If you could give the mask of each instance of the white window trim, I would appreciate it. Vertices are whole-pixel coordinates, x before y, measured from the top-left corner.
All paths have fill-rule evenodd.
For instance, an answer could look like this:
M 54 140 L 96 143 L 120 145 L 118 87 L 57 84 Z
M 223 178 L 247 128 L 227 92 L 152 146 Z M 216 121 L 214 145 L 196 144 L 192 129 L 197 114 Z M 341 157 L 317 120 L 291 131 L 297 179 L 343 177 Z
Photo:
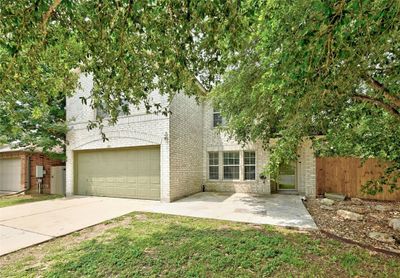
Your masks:
M 243 181 L 243 178 L 241 172 L 241 151 L 223 151 L 222 154 L 222 159 L 223 157 L 222 164 L 222 176 L 221 178 L 225 181 Z M 224 171 L 225 173 L 224 168 L 226 166 L 231 166 L 238 167 L 239 174 L 239 178 L 237 179 L 229 179 L 225 178 Z M 229 164 L 225 165 L 224 162 L 224 153 L 238 153 L 239 157 L 239 164 Z
M 217 181 L 221 179 L 220 170 L 220 155 L 218 151 L 211 151 L 207 152 L 207 158 L 208 160 L 207 165 L 208 163 L 207 172 L 207 179 L 211 181 Z M 210 178 L 210 167 L 217 167 L 218 169 L 218 178 L 216 179 Z M 218 164 L 214 165 L 215 164 L 211 165 L 210 162 L 210 153 L 216 153 L 218 158 Z
M 256 181 L 257 179 L 257 156 L 256 151 L 252 150 L 244 150 L 243 153 L 243 180 L 246 181 Z M 255 174 L 255 175 L 254 179 L 245 179 L 245 167 L 248 166 L 254 166 Z M 254 164 L 246 164 L 245 161 L 245 153 L 252 153 L 250 152 L 254 153 Z
M 221 115 L 220 111 L 219 111 L 215 109 L 213 109 L 212 118 L 212 122 L 211 124 L 213 129 L 216 129 L 217 128 L 225 125 L 225 121 L 223 117 Z M 214 123 L 214 116 L 215 114 L 219 114 L 221 118 L 221 123 L 219 125 L 215 126 Z
M 254 183 L 258 182 L 258 156 L 256 151 L 252 149 L 246 150 L 242 150 L 235 149 L 231 150 L 211 150 L 207 151 L 207 155 L 206 180 L 211 182 L 230 183 L 234 182 L 247 183 Z M 224 167 L 223 154 L 228 152 L 232 153 L 239 152 L 239 179 L 224 179 Z M 255 152 L 255 179 L 249 180 L 244 179 L 245 175 L 244 152 Z M 209 172 L 209 167 L 214 165 L 209 165 L 209 153 L 218 153 L 219 172 L 218 173 L 219 179 L 210 179 Z M 238 166 L 236 165 L 224 165 L 227 166 Z

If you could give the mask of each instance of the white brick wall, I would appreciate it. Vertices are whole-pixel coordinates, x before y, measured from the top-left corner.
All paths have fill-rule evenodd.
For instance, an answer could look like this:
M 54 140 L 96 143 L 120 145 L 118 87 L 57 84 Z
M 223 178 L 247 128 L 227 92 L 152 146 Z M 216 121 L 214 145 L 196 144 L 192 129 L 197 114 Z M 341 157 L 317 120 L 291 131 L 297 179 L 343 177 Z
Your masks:
M 120 117 L 118 123 L 114 126 L 107 126 L 104 130 L 110 141 L 102 142 L 98 129 L 87 131 L 87 124 L 89 120 L 95 120 L 95 112 L 88 106 L 81 104 L 80 96 L 88 97 L 93 84 L 91 77 L 81 75 L 80 82 L 82 88 L 72 97 L 67 99 L 67 117 L 69 125 L 69 131 L 67 135 L 67 194 L 71 195 L 74 191 L 73 186 L 73 151 L 80 150 L 156 145 L 160 145 L 161 181 L 161 201 L 169 202 L 200 191 L 205 183 L 207 191 L 218 191 L 243 192 L 261 194 L 270 194 L 271 190 L 269 177 L 264 181 L 258 177 L 269 160 L 269 153 L 262 148 L 261 144 L 255 143 L 242 146 L 230 139 L 213 128 L 213 108 L 208 104 L 198 105 L 194 99 L 181 94 L 176 95 L 170 106 L 172 114 L 167 117 L 162 115 L 146 114 L 143 109 L 133 111 L 132 115 Z M 298 173 L 298 191 L 308 196 L 315 196 L 315 160 L 311 147 L 311 142 L 306 141 L 299 150 Z M 236 181 L 223 181 L 222 151 L 240 151 L 240 179 Z M 243 181 L 244 168 L 243 161 L 243 154 L 245 150 L 254 151 L 256 155 L 256 181 Z M 219 171 L 220 181 L 208 180 L 208 155 L 210 151 L 220 153 L 220 167 Z M 153 102 L 158 102 L 164 105 L 168 105 L 168 99 L 156 92 L 152 94 Z
M 302 165 L 298 169 L 298 175 L 300 178 L 299 187 L 298 189 L 299 193 L 303 194 L 310 197 L 316 197 L 316 160 L 312 148 L 312 144 L 311 140 L 306 139 L 302 144 L 299 150 L 299 159 L 298 164 Z
M 87 121 L 95 119 L 95 111 L 88 106 L 81 104 L 79 97 L 84 96 L 88 97 L 93 84 L 90 76 L 86 77 L 82 75 L 80 79 L 81 85 L 83 89 L 78 91 L 73 97 L 67 99 L 67 117 L 69 124 L 69 130 L 67 134 L 67 160 L 66 165 L 67 171 L 66 190 L 68 195 L 74 194 L 73 183 L 74 170 L 73 163 L 73 151 L 79 150 L 113 148 L 139 146 L 160 145 L 160 155 L 161 171 L 160 175 L 161 191 L 161 201 L 170 202 L 170 195 L 169 184 L 170 180 L 169 157 L 169 144 L 167 139 L 169 131 L 169 118 L 161 115 L 147 114 L 142 110 L 136 111 L 130 116 L 125 116 L 121 117 L 115 126 L 106 126 L 104 130 L 109 141 L 103 142 L 98 129 L 87 131 Z M 168 100 L 164 97 L 158 96 L 154 94 L 155 99 L 160 102 L 166 104 Z
M 235 141 L 230 139 L 224 134 L 217 131 L 217 129 L 213 128 L 213 107 L 209 104 L 204 104 L 203 107 L 204 112 L 203 123 L 203 178 L 207 191 L 217 191 L 240 192 L 263 194 L 270 194 L 270 186 L 269 179 L 264 181 L 258 177 L 262 171 L 267 160 L 268 154 L 259 143 L 249 144 L 243 147 Z M 239 151 L 240 159 L 240 179 L 236 181 L 229 181 L 223 180 L 223 169 L 222 164 L 223 162 L 222 151 Z M 256 157 L 256 180 L 252 181 L 245 181 L 243 177 L 244 168 L 243 161 L 243 150 L 255 151 Z M 218 181 L 208 179 L 208 152 L 219 152 L 219 163 L 220 161 L 219 177 Z
M 203 149 L 202 140 L 203 137 L 202 106 L 197 104 L 196 100 L 192 97 L 190 98 L 182 94 L 177 94 L 171 103 L 170 128 L 170 192 L 171 200 L 175 200 L 195 193 L 201 191 L 202 185 L 202 153 Z

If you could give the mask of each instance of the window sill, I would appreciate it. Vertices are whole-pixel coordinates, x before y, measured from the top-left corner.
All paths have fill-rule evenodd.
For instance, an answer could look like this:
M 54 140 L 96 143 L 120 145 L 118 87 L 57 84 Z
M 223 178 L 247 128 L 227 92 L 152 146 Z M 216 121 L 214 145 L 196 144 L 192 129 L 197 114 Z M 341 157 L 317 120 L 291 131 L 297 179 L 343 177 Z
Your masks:
M 210 179 L 206 180 L 206 182 L 215 183 L 255 183 L 259 181 L 257 180 L 215 180 Z

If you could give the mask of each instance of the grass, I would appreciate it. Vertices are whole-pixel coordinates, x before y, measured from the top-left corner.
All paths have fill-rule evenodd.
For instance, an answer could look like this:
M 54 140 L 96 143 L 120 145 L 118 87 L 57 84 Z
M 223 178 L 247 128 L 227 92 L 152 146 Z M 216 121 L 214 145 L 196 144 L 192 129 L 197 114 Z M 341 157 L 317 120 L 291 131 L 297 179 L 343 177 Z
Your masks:
M 127 216 L 34 247 L 0 258 L 0 277 L 216 277 L 263 277 L 267 276 L 282 277 L 400 277 L 400 259 L 380 254 L 372 254 L 365 249 L 324 238 L 317 233 L 305 233 L 267 226 L 258 226 L 224 221 L 208 220 L 158 214 L 133 213 Z
M 0 208 L 5 207 L 16 205 L 20 204 L 33 202 L 47 200 L 53 199 L 61 197 L 62 196 L 57 195 L 41 194 L 39 195 L 25 195 L 5 196 L 1 196 L 0 199 Z

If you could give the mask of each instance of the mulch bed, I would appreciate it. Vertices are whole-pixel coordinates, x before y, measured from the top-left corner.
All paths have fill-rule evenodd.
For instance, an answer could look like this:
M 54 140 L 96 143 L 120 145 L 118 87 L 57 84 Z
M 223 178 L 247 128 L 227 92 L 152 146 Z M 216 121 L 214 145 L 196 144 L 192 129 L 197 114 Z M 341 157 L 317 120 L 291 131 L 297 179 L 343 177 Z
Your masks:
M 320 229 L 339 237 L 360 243 L 361 245 L 365 245 L 398 253 L 400 254 L 400 231 L 396 231 L 388 225 L 390 219 L 395 218 L 400 218 L 400 202 L 393 202 L 371 201 L 357 199 L 341 201 L 337 201 L 331 206 L 334 210 L 329 210 L 321 208 L 320 199 L 310 199 L 305 202 L 307 208 L 317 225 Z M 363 220 L 359 221 L 347 220 L 336 214 L 338 209 L 354 212 L 364 216 Z M 367 235 L 371 232 L 379 232 L 391 235 L 396 241 L 393 243 L 381 242 L 371 238 Z M 385 207 L 385 211 L 380 211 L 375 208 L 380 205 Z

